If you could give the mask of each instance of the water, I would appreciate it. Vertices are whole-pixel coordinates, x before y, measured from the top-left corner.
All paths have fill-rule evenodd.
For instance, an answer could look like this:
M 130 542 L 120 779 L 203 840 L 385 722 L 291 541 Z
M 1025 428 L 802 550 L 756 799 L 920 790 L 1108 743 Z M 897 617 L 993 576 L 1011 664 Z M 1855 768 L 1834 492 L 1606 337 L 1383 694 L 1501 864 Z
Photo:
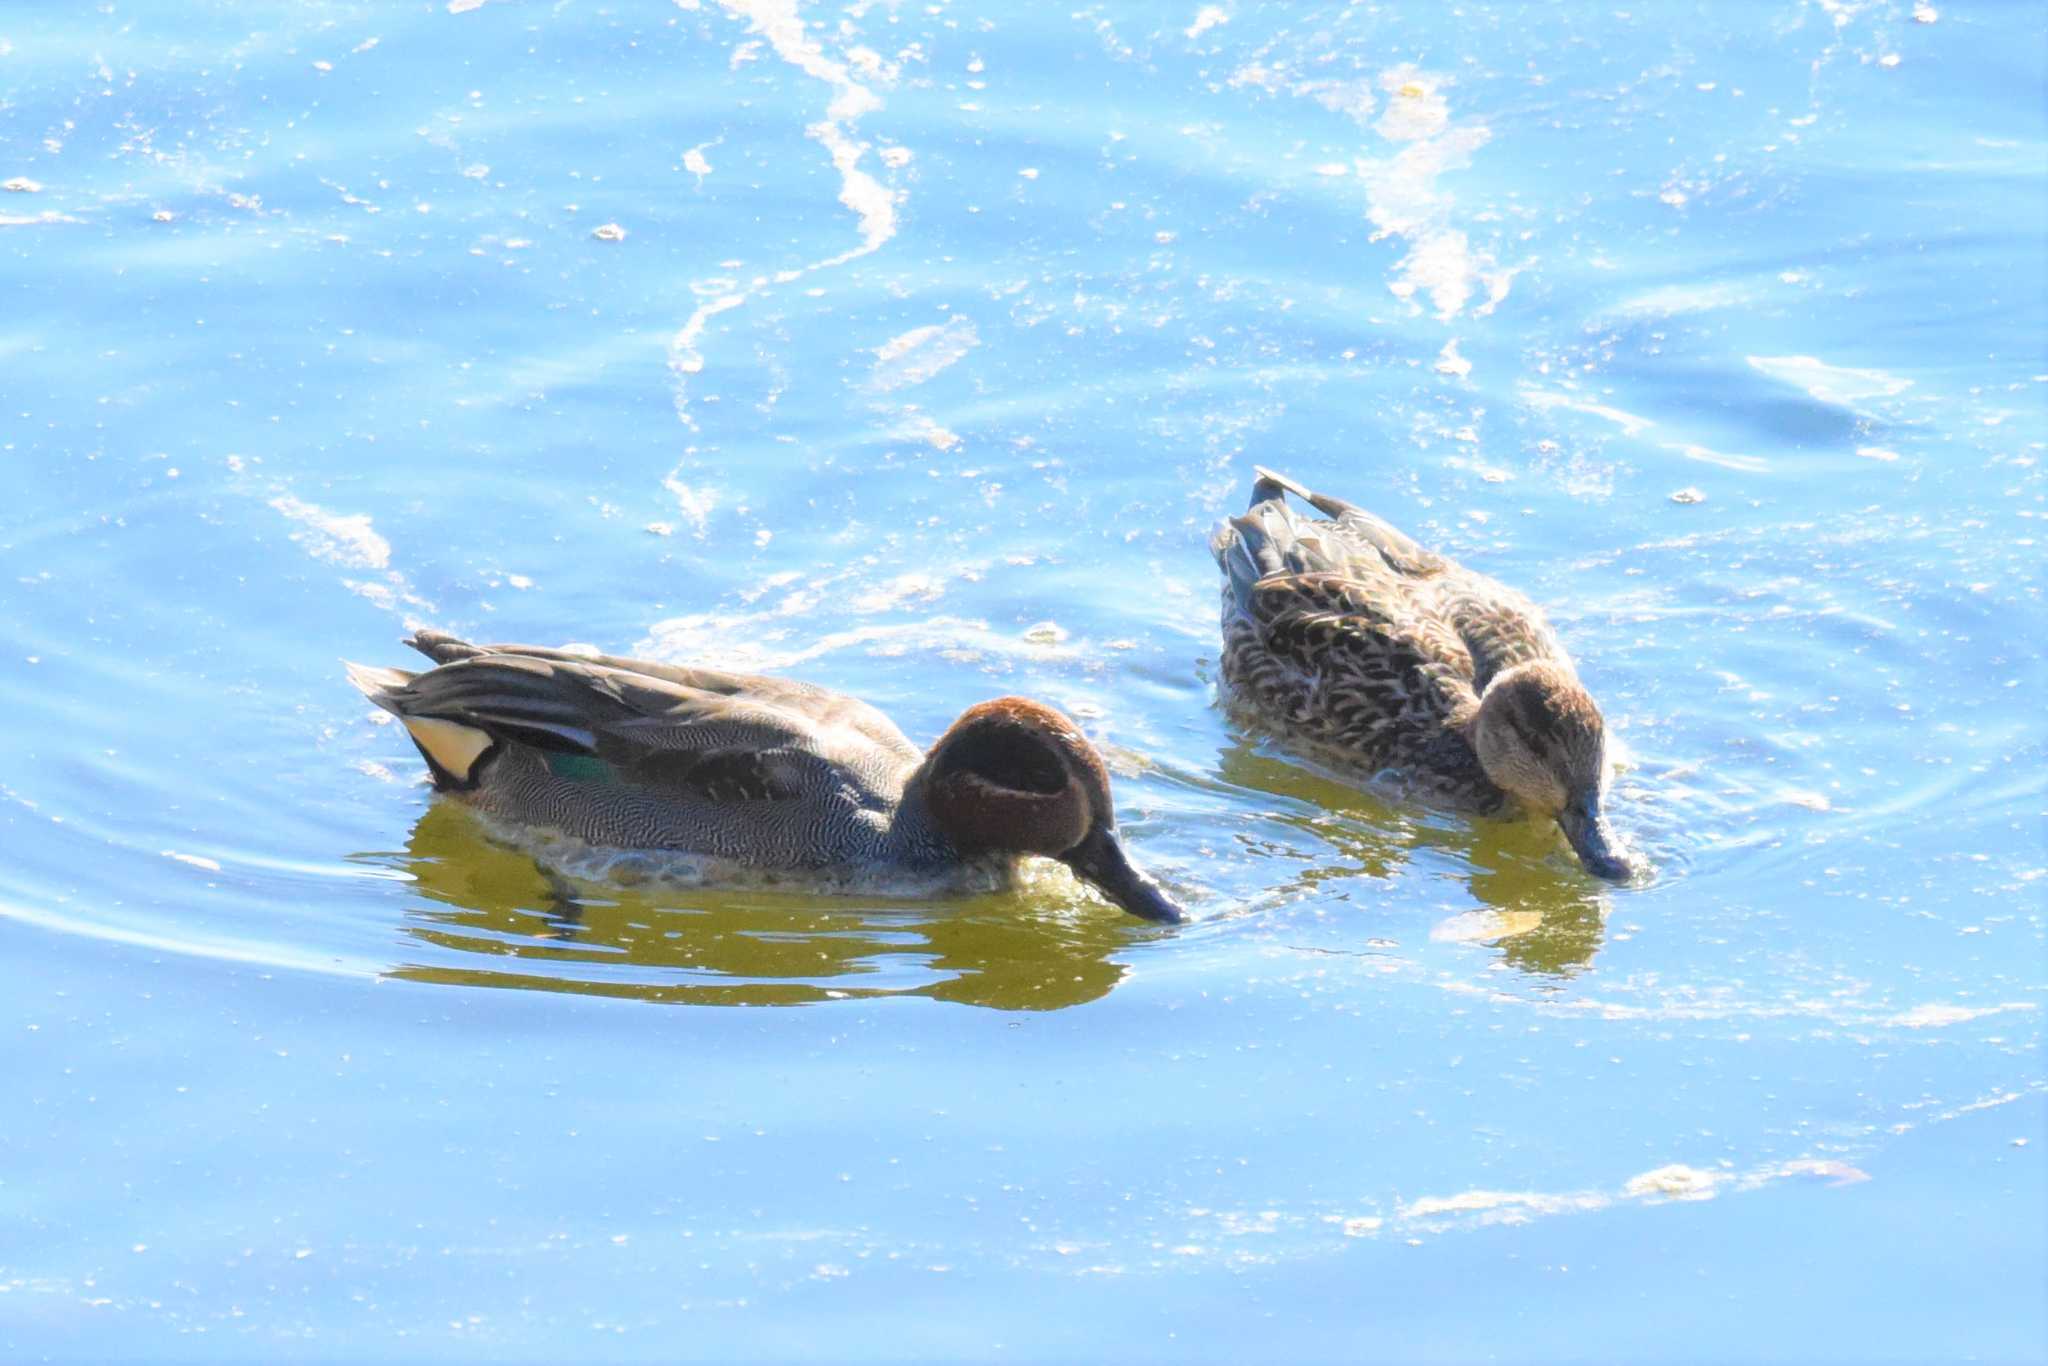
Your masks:
M 536 6 L 21 7 L 0 28 L 0 441 L 12 495 L 0 515 L 0 941 L 0 1340 L 8 1356 L 1083 1357 L 2038 1359 L 2045 1351 L 2042 658 L 2044 86 L 2038 18 L 2027 7 L 1828 3 L 1662 9 L 877 6 Z M 405 624 L 782 671 L 867 696 L 925 742 L 973 700 L 1022 691 L 1069 709 L 1110 754 L 1129 844 L 1202 918 L 1167 932 L 1113 914 L 1055 869 L 1013 894 L 942 903 L 562 882 L 428 800 L 411 748 L 342 681 L 339 658 L 400 665 Z M 1630 756 L 1615 816 L 1658 875 L 1634 891 L 1592 884 L 1549 831 L 1431 813 L 1324 781 L 1231 724 L 1217 704 L 1211 523 L 1243 500 L 1255 460 L 1359 501 L 1548 604 Z

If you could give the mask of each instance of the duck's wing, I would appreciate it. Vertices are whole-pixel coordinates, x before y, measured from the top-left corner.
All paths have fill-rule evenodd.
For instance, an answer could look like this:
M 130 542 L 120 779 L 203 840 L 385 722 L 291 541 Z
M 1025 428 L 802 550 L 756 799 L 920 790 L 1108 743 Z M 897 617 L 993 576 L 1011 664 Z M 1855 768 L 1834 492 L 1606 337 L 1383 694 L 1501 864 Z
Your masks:
M 699 698 L 707 711 L 716 712 L 715 699 L 728 699 L 734 712 L 765 708 L 805 722 L 828 735 L 850 732 L 887 753 L 914 764 L 924 755 L 884 713 L 859 699 L 793 680 L 707 668 L 675 665 L 612 655 L 521 644 L 476 645 L 443 632 L 420 628 L 405 643 L 443 665 L 482 656 L 517 657 L 602 669 L 640 678 L 653 685 L 665 685 L 679 694 Z
M 404 720 L 442 786 L 466 789 L 480 781 L 484 763 L 506 741 L 542 752 L 556 778 L 622 785 L 687 803 L 794 802 L 851 795 L 847 788 L 872 789 L 875 802 L 892 801 L 888 780 L 907 760 L 894 746 L 877 746 L 863 734 L 833 725 L 836 703 L 853 701 L 811 688 L 802 707 L 785 706 L 780 690 L 734 685 L 743 676 L 685 669 L 651 673 L 635 661 L 612 662 L 535 649 L 499 652 L 474 648 L 423 674 L 351 667 L 351 678 L 373 701 Z M 913 764 L 918 752 L 896 733 Z
M 1211 545 L 1229 576 L 1241 609 L 1249 589 L 1263 577 L 1279 574 L 1336 574 L 1348 578 L 1384 624 L 1382 633 L 1410 639 L 1432 656 L 1458 668 L 1478 692 L 1498 673 L 1526 660 L 1547 659 L 1569 666 L 1570 660 L 1539 609 L 1524 596 L 1425 547 L 1380 518 L 1344 500 L 1314 492 L 1290 478 L 1259 467 L 1249 511 L 1220 527 Z M 1285 500 L 1290 492 L 1331 520 L 1304 520 Z M 1398 654 L 1400 640 L 1389 641 Z
M 1399 762 L 1413 741 L 1462 724 L 1477 702 L 1471 684 L 1472 660 L 1459 635 L 1445 623 L 1404 615 L 1351 576 L 1337 573 L 1271 574 L 1250 585 L 1241 598 L 1241 609 L 1225 621 L 1224 668 L 1230 682 L 1265 715 L 1371 765 Z

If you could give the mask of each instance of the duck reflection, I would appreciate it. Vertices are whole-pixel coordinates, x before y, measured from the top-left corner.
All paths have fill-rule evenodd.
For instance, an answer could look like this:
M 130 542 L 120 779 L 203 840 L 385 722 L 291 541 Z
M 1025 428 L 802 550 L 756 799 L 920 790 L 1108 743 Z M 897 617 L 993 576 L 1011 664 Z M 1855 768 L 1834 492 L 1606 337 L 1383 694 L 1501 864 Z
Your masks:
M 1488 820 L 1428 812 L 1322 776 L 1295 762 L 1270 755 L 1254 740 L 1238 736 L 1219 752 L 1219 776 L 1232 787 L 1283 799 L 1268 806 L 1267 819 L 1316 837 L 1337 856 L 1298 870 L 1292 886 L 1318 890 L 1364 875 L 1384 880 L 1429 850 L 1470 868 L 1469 890 L 1491 915 L 1460 936 L 1495 942 L 1506 963 L 1533 974 L 1564 976 L 1584 969 L 1598 952 L 1604 932 L 1605 888 L 1564 865 L 1553 828 L 1537 822 Z
M 967 897 L 938 902 L 796 895 L 768 889 L 637 888 L 573 881 L 490 839 L 468 812 L 436 801 L 421 815 L 402 855 L 363 855 L 411 874 L 423 904 L 408 910 L 404 931 L 426 954 L 391 969 L 391 976 L 416 981 L 590 994 L 697 1005 L 797 1005 L 854 997 L 910 995 L 1007 1010 L 1052 1010 L 1100 999 L 1116 987 L 1127 971 L 1112 955 L 1147 936 L 1146 926 L 1087 901 L 1081 889 L 1049 884 L 1026 893 Z

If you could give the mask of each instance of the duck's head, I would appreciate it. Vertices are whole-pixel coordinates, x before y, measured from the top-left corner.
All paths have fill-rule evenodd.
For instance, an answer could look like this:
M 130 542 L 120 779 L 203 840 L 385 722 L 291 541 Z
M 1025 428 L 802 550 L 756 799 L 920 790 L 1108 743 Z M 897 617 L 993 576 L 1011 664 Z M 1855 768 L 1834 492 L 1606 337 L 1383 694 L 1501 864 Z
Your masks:
M 1537 813 L 1555 819 L 1588 871 L 1604 879 L 1625 880 L 1636 870 L 1607 823 L 1602 804 L 1607 767 L 1602 717 L 1595 703 L 1567 668 L 1533 661 L 1505 670 L 1491 681 L 1482 696 L 1470 735 L 1482 768 L 1492 783 Z
M 966 711 L 933 747 L 925 763 L 925 800 L 935 823 L 961 853 L 1033 854 L 1058 859 L 1132 915 L 1163 922 L 1181 922 L 1186 916 L 1152 880 L 1131 865 L 1116 834 L 1107 773 L 1098 754 L 1067 717 L 1041 704 L 1013 696 L 983 703 Z

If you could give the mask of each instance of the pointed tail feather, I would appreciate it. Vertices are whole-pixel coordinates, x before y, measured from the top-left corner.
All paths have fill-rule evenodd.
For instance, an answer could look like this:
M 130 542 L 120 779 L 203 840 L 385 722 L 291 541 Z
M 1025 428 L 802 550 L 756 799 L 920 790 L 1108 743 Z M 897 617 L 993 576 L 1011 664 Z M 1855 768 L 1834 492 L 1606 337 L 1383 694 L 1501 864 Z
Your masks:
M 1231 581 L 1233 592 L 1241 603 L 1246 602 L 1252 586 L 1261 579 L 1273 575 L 1311 571 L 1330 567 L 1315 557 L 1304 558 L 1301 525 L 1285 502 L 1288 492 L 1309 501 L 1316 496 L 1294 480 L 1264 466 L 1254 466 L 1255 478 L 1247 511 L 1218 527 L 1212 538 L 1212 550 Z
M 1384 519 L 1349 501 L 1313 491 L 1289 477 L 1262 467 L 1254 467 L 1257 478 L 1254 487 L 1252 511 L 1255 515 L 1268 502 L 1284 510 L 1282 491 L 1293 494 L 1330 519 L 1345 534 L 1377 550 L 1391 567 L 1406 575 L 1425 576 L 1441 572 L 1447 562 Z
M 1234 597 L 1242 604 L 1248 603 L 1253 586 L 1267 577 L 1325 570 L 1332 567 L 1315 546 L 1304 543 L 1297 519 L 1279 499 L 1277 488 L 1272 498 L 1256 499 L 1247 512 L 1221 523 L 1212 534 L 1211 550 L 1227 577 Z
M 1233 518 L 1218 524 L 1211 536 L 1211 551 L 1228 581 L 1233 594 L 1241 602 L 1245 600 L 1252 586 L 1264 573 L 1257 550 L 1247 539 L 1263 540 L 1262 533 L 1246 518 Z
M 464 724 L 550 752 L 594 754 L 596 720 L 611 714 L 616 720 L 632 714 L 596 681 L 549 662 L 514 655 L 488 655 L 480 653 L 416 676 L 393 707 L 406 717 L 429 717 Z
M 1315 495 L 1296 481 L 1285 475 L 1266 467 L 1255 465 L 1251 505 L 1256 506 L 1261 503 L 1281 500 L 1289 491 L 1305 501 L 1313 501 Z
M 1283 502 L 1287 492 L 1292 491 L 1300 495 L 1303 491 L 1289 479 L 1262 466 L 1254 466 L 1255 477 L 1252 488 L 1249 508 L 1254 509 L 1265 503 Z
M 1254 503 L 1278 499 L 1280 491 L 1289 492 L 1332 519 L 1341 520 L 1348 516 L 1361 517 L 1371 516 L 1356 505 L 1336 497 L 1317 493 L 1289 477 L 1261 466 L 1255 466 Z
M 484 649 L 451 634 L 427 628 L 421 628 L 402 642 L 440 664 L 446 664 L 488 652 Z
M 429 768 L 437 789 L 463 791 L 475 787 L 481 760 L 494 752 L 498 740 L 486 729 L 443 718 L 419 715 L 417 708 L 419 699 L 410 687 L 421 675 L 398 669 L 363 665 L 343 660 L 348 680 L 376 705 L 400 719 Z
M 342 660 L 349 681 L 376 705 L 396 715 L 403 714 L 392 696 L 411 682 L 416 675 L 399 669 L 364 665 Z

